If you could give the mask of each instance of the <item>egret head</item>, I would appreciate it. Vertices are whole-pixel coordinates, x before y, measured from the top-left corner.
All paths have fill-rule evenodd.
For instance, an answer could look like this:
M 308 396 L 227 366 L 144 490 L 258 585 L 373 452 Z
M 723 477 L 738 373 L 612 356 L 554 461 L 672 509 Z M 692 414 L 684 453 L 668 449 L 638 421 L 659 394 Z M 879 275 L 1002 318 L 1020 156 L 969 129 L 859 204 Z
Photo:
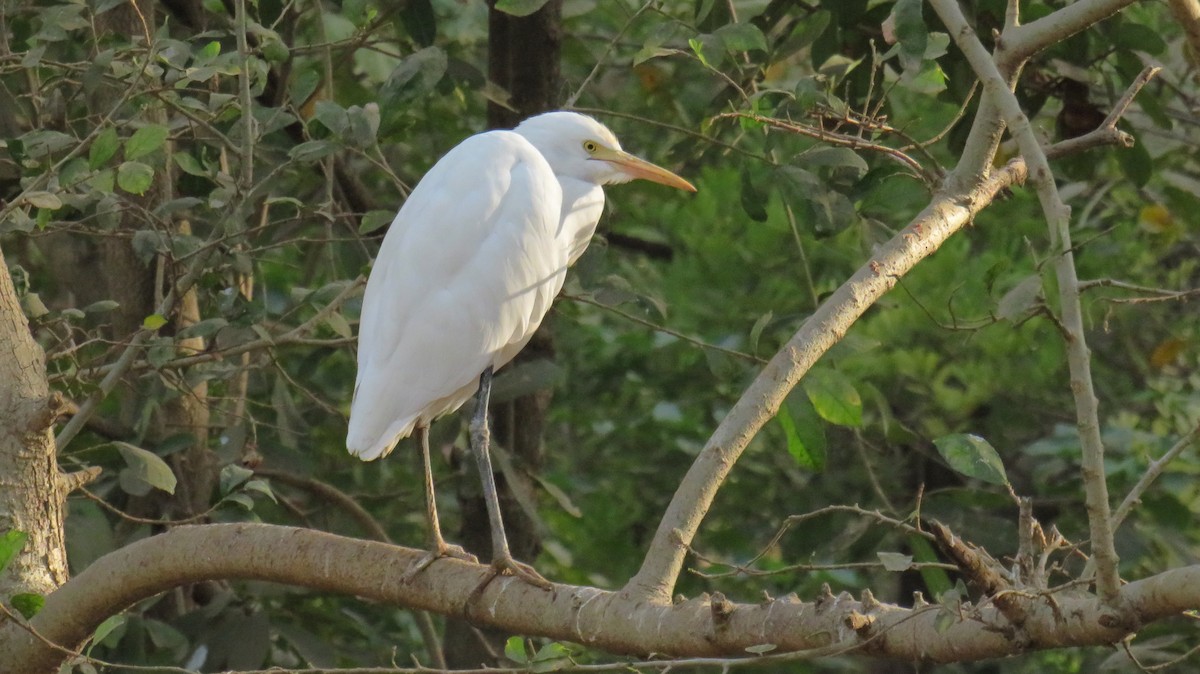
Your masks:
M 636 179 L 643 179 L 694 192 L 695 188 L 690 182 L 663 168 L 623 151 L 613 133 L 602 124 L 582 114 L 558 111 L 546 113 L 526 119 L 514 130 L 532 143 L 547 160 L 556 175 L 571 177 L 601 185 L 627 182 Z

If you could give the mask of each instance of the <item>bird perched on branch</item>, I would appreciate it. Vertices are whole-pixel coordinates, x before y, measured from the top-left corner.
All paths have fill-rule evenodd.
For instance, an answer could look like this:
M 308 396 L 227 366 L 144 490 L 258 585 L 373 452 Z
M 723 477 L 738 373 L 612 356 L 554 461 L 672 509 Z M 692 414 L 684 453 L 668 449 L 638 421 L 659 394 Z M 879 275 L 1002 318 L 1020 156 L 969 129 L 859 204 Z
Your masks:
M 436 418 L 453 412 L 477 393 L 478 403 L 470 425 L 471 445 L 480 471 L 491 528 L 493 573 L 512 573 L 545 588 L 550 584 L 531 568 L 512 559 L 504 533 L 488 451 L 487 405 L 493 371 L 508 363 L 532 337 L 564 283 L 567 268 L 584 252 L 595 230 L 604 204 L 604 185 L 643 179 L 694 192 L 692 184 L 667 170 L 624 152 L 612 132 L 593 118 L 570 112 L 550 112 L 524 120 L 515 130 L 485 132 L 466 139 L 435 164 L 414 189 L 387 232 L 366 287 L 359 333 L 358 368 L 347 438 L 348 451 L 366 461 L 386 456 L 400 440 L 415 432 L 421 448 L 431 546 L 429 554 L 405 573 L 407 579 L 441 556 L 474 558 L 443 540 L 438 522 L 429 462 L 428 427 Z

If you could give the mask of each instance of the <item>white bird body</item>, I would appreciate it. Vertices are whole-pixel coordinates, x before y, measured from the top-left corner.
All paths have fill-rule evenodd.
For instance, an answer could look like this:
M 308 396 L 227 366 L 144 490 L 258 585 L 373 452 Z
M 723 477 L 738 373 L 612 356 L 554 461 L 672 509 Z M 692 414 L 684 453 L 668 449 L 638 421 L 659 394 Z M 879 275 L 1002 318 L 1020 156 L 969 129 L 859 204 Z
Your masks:
M 423 178 L 403 205 L 384 239 L 365 291 L 359 332 L 358 371 L 347 439 L 348 451 L 366 461 L 388 454 L 400 439 L 461 407 L 476 391 L 482 371 L 506 365 L 530 340 L 564 283 L 567 268 L 583 253 L 595 230 L 605 201 L 601 185 L 641 177 L 694 190 L 684 179 L 621 151 L 615 137 L 604 126 L 581 114 L 558 112 L 533 117 L 513 131 L 492 131 L 472 136 L 447 153 Z

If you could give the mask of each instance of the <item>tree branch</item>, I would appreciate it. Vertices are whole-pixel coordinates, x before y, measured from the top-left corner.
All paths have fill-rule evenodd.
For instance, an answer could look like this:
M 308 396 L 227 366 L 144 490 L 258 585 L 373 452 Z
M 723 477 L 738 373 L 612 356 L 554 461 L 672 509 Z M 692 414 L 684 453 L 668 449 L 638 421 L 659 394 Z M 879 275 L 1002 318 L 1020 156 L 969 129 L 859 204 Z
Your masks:
M 845 334 L 852 324 L 905 274 L 966 223 L 1002 189 L 1024 179 L 1025 163 L 1012 161 L 970 190 L 940 193 L 911 223 L 888 243 L 822 304 L 758 375 L 716 429 L 682 481 L 664 515 L 639 572 L 624 586 L 624 596 L 666 604 L 683 564 L 684 557 L 716 493 L 738 457 L 761 428 L 774 416 L 784 398 L 814 363 Z
M 1117 599 L 1120 582 L 1117 568 L 1118 560 L 1114 545 L 1098 415 L 1098 404 L 1091 379 L 1090 360 L 1083 323 L 1079 284 L 1074 263 L 1069 226 L 1069 209 L 1061 200 L 1048 161 L 1028 119 L 997 65 L 971 28 L 954 0 L 931 0 L 931 4 L 983 83 L 985 91 L 993 96 L 1029 167 L 1050 231 L 1052 246 L 1061 253 L 1055 257 L 1054 267 L 1058 282 L 1063 325 L 1067 332 L 1066 346 L 1071 388 L 1075 400 L 1076 416 L 1082 447 L 1082 472 L 1093 552 L 1097 566 L 1097 585 L 1101 598 L 1110 603 Z M 1083 5 L 1095 7 L 1120 4 L 1082 0 L 1046 18 L 1051 18 Z M 1059 27 L 1056 40 L 1078 30 L 1084 26 L 1073 28 Z M 1114 9 L 1090 19 L 1094 22 L 1112 13 Z
M 644 655 L 654 653 L 696 657 L 744 657 L 748 648 L 772 643 L 780 653 L 818 649 L 826 655 L 853 651 L 889 659 L 933 663 L 966 661 L 1010 655 L 1029 649 L 1117 643 L 1128 631 L 1090 597 L 1067 593 L 1015 597 L 1025 603 L 1028 645 L 1015 644 L 996 626 L 1005 620 L 992 605 L 964 606 L 963 615 L 946 626 L 941 607 L 927 606 L 914 609 L 830 594 L 813 603 L 790 596 L 748 605 L 706 596 L 669 605 L 647 603 L 591 587 L 556 585 L 548 592 L 507 577 L 493 582 L 472 601 L 472 595 L 489 567 L 453 559 L 439 560 L 411 582 L 402 582 L 400 571 L 421 557 L 421 551 L 301 529 L 261 524 L 223 524 L 180 527 L 107 554 L 46 598 L 45 607 L 27 624 L 8 621 L 0 627 L 0 658 L 16 666 L 12 674 L 39 674 L 56 669 L 66 655 L 41 640 L 73 648 L 82 643 L 105 618 L 143 599 L 180 585 L 222 579 L 278 582 L 452 615 L 465 614 L 475 624 L 581 643 L 616 653 Z M 1128 584 L 1121 589 L 1121 598 L 1144 623 L 1168 617 L 1200 605 L 1200 566 L 1190 566 Z
M 1133 0 L 1079 0 L 1030 23 L 1006 27 L 996 49 L 996 64 L 1001 72 L 1007 74 L 1015 73 L 1024 61 L 1041 51 L 1105 19 L 1137 1 Z M 952 34 L 958 31 L 951 29 Z M 942 16 L 943 23 L 946 18 Z

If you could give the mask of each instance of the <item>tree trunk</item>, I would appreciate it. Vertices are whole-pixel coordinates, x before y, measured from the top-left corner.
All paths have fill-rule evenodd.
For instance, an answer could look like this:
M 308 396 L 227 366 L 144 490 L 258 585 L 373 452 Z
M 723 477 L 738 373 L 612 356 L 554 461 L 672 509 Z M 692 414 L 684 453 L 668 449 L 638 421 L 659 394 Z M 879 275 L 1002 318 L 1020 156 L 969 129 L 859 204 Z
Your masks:
M 61 405 L 61 399 L 48 393 L 43 350 L 32 337 L 4 259 L 0 254 L 0 536 L 14 530 L 29 535 L 21 552 L 0 577 L 0 597 L 7 598 L 16 593 L 47 594 L 67 581 L 68 575 L 63 523 L 68 482 L 58 473 L 52 425 Z

